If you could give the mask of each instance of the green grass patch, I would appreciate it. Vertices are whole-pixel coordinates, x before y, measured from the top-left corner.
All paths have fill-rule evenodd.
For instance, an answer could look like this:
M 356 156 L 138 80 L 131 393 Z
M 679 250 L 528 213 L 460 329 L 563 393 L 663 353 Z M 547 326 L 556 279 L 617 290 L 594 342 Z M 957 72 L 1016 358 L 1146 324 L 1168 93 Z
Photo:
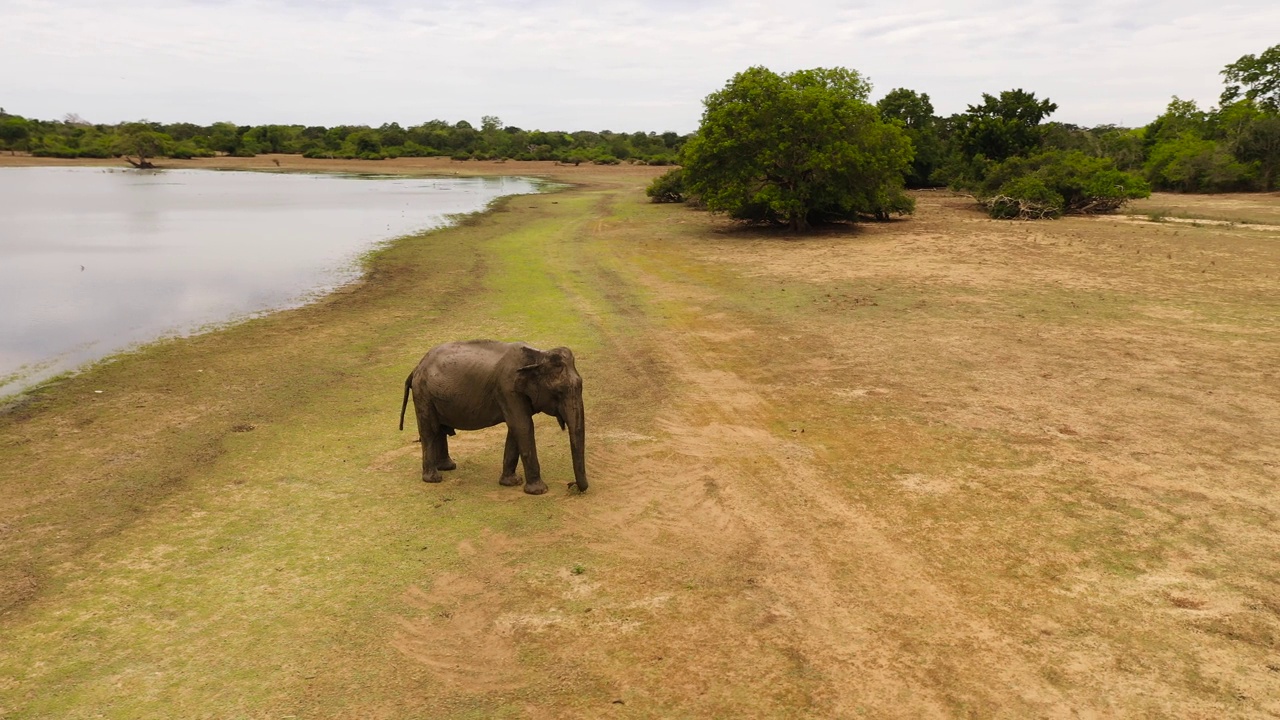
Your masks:
M 466 570 L 486 537 L 535 538 L 559 531 L 564 504 L 553 497 L 533 498 L 498 484 L 502 437 L 455 452 L 461 466 L 439 487 L 419 482 L 419 447 L 396 428 L 403 379 L 426 349 L 443 340 L 488 337 L 567 345 L 590 355 L 604 340 L 581 313 L 582 298 L 602 291 L 576 292 L 557 263 L 558 248 L 585 223 L 595 198 L 563 192 L 530 213 L 495 212 L 444 231 L 400 240 L 366 258 L 370 281 L 305 308 L 258 319 L 207 335 L 150 346 L 34 393 L 27 405 L 0 419 L 3 506 L 24 508 L 5 518 L 21 540 L 6 557 L 5 579 L 30 578 L 35 590 L 15 601 L 0 635 L 0 707 L 14 717 L 133 717 L 278 714 L 306 710 L 316 692 L 333 695 L 346 685 L 325 678 L 338 668 L 391 667 L 407 661 L 386 645 L 398 617 L 414 615 L 414 608 L 394 600 L 413 587 L 429 587 L 441 573 Z M 567 440 L 551 419 L 539 420 L 540 456 L 554 494 L 571 475 Z M 502 550 L 507 563 L 539 556 L 538 566 L 570 567 L 590 560 L 580 548 L 528 548 L 515 544 Z M 49 485 L 67 490 L 23 499 L 22 487 Z M 127 438 L 125 447 L 100 445 L 101 437 Z

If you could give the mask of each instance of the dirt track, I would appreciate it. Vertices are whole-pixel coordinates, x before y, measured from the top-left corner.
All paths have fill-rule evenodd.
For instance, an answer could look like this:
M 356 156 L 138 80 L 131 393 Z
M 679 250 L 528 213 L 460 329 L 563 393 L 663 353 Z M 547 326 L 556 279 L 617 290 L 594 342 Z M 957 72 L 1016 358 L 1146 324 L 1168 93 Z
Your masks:
M 1280 565 L 1276 490 L 1280 461 L 1280 238 L 1266 231 L 1096 219 L 1035 223 L 991 222 L 949 193 L 921 193 L 915 219 L 796 238 L 736 229 L 694 210 L 645 204 L 639 190 L 652 169 L 545 169 L 582 184 L 580 189 L 520 200 L 476 224 L 401 246 L 376 263 L 368 283 L 322 304 L 132 359 L 72 381 L 0 423 L 0 510 L 11 526 L 70 540 L 52 550 L 20 543 L 22 598 L 1 618 L 0 717 L 87 717 L 108 706 L 121 716 L 902 717 L 1251 717 L 1280 715 Z M 461 468 L 439 488 L 416 483 L 417 446 L 391 430 L 402 375 L 433 341 L 480 334 L 573 344 L 587 385 L 590 493 L 532 498 L 496 485 L 501 431 L 459 434 L 452 451 Z M 538 426 L 548 481 L 569 477 L 566 444 L 551 422 Z M 127 389 L 108 411 L 75 401 L 97 383 Z M 155 379 L 194 361 L 219 378 L 208 388 L 204 379 Z M 146 478 L 145 502 L 120 505 L 112 496 Z M 1280 198 L 1233 198 L 1265 216 Z M 82 434 L 90 426 L 112 446 L 102 449 Z M 208 427 L 175 437 L 165 427 Z

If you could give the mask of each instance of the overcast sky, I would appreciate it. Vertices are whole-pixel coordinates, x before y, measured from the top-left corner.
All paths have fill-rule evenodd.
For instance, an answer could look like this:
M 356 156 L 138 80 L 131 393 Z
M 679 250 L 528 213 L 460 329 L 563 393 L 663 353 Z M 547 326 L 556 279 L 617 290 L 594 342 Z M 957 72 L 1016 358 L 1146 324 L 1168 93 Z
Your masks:
M 692 132 L 697 127 L 703 98 L 749 65 L 764 65 L 776 71 L 839 65 L 859 70 L 874 84 L 873 99 L 898 86 L 930 94 L 939 115 L 961 112 L 984 93 L 1022 87 L 1059 104 L 1054 120 L 1083 124 L 1144 125 L 1161 112 L 1173 94 L 1213 106 L 1222 88 L 1219 72 L 1225 64 L 1280 42 L 1280 0 L 1242 2 L 1094 0 L 980 2 L 787 0 L 783 2 L 730 2 L 718 0 L 635 0 L 620 2 L 541 0 L 406 1 L 398 0 L 129 0 L 0 0 L 0 108 L 25 116 L 56 120 L 73 111 L 91 122 L 112 123 L 125 120 L 313 124 L 415 124 L 434 118 L 478 124 L 482 114 L 498 115 L 506 124 L 532 129 Z

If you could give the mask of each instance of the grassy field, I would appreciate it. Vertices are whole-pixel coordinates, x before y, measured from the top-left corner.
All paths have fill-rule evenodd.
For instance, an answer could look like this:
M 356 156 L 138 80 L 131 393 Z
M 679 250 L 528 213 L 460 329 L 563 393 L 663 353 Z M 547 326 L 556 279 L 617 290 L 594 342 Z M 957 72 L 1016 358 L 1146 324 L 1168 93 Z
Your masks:
M 646 203 L 641 188 L 659 169 L 424 161 L 309 163 L 296 158 L 248 158 L 236 167 L 537 175 L 574 184 L 564 192 L 511 199 L 453 229 L 401 240 L 370 259 L 367 280 L 313 305 L 140 351 L 45 388 L 0 417 L 0 718 L 976 717 L 1278 717 L 1280 709 L 1280 232 L 1236 225 L 1151 222 L 1150 215 L 1262 223 L 1280 216 L 1280 196 L 1154 197 L 1125 216 L 1030 223 L 988 221 L 963 197 L 923 191 L 915 218 L 796 237 L 737 228 L 693 209 Z M 421 484 L 414 433 L 395 430 L 404 376 L 433 343 L 478 336 L 573 347 L 586 388 L 589 493 L 571 493 L 568 441 L 550 417 L 537 421 L 547 496 L 497 486 L 504 430 L 459 433 L 450 446 L 459 467 L 439 487 Z

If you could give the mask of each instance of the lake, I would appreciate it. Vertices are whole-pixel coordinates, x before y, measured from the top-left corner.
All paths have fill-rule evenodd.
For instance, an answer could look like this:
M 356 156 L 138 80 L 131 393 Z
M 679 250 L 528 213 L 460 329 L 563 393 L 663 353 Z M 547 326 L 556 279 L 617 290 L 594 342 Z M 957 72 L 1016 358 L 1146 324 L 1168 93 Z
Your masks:
M 296 306 L 359 277 L 361 255 L 389 239 L 447 225 L 451 214 L 475 212 L 500 196 L 538 192 L 534 182 L 519 178 L 425 178 L 188 170 L 137 171 L 126 168 L 0 168 L 0 396 L 12 394 L 57 374 L 160 337 L 186 334 L 267 311 Z

